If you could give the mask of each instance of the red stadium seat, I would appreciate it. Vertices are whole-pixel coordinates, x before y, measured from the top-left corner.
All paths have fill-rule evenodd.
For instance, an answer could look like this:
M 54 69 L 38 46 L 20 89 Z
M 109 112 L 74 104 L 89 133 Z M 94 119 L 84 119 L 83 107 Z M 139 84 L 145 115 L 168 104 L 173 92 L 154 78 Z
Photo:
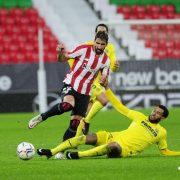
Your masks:
M 152 15 L 148 13 L 146 13 L 144 19 L 152 19 Z
M 172 58 L 173 56 L 173 50 L 175 49 L 169 48 L 166 49 L 167 54 L 167 58 Z
M 158 49 L 158 59 L 162 60 L 167 58 L 167 51 L 164 49 Z
M 131 13 L 131 7 L 129 6 L 121 6 L 117 7 L 117 13 L 128 14 L 126 13 Z
M 133 25 L 132 24 L 131 29 L 137 31 L 138 33 L 138 38 L 141 39 L 145 40 L 145 46 L 153 49 L 153 56 L 157 59 L 170 58 L 175 57 L 176 59 L 179 55 L 177 51 L 177 49 L 180 49 L 180 25 L 174 25 L 168 24 L 170 25 Z M 176 14 L 174 5 L 165 5 L 161 6 L 157 5 L 149 5 L 145 7 L 145 6 L 134 5 L 132 6 L 120 6 L 117 8 L 117 12 L 123 14 L 124 19 L 169 19 L 180 18 L 180 14 Z M 45 42 L 50 43 L 51 39 L 47 36 L 45 36 Z M 174 47 L 175 49 L 173 52 Z
M 4 51 L 4 50 L 3 46 L 0 46 L 0 53 L 1 55 Z
M 9 64 L 10 63 L 10 59 L 9 54 L 4 53 L 0 55 L 0 59 L 2 64 Z
M 133 13 L 137 13 L 137 14 L 141 13 L 145 14 L 146 10 L 146 7 L 144 6 L 133 5 L 135 6 L 131 6 L 133 7 L 131 8 Z
M 6 25 L 9 25 L 13 26 L 14 24 L 14 19 L 11 17 L 6 17 Z
M 153 5 L 148 5 L 146 8 L 147 12 L 151 14 L 154 13 L 160 13 L 161 8 L 159 6 Z
M 28 26 L 30 23 L 29 19 L 26 17 L 22 17 L 20 20 L 20 24 L 23 26 Z
M 145 19 L 145 13 L 144 12 L 140 12 L 137 14 L 137 18 L 140 19 Z
M 180 14 L 175 14 L 174 18 L 176 19 L 180 19 Z
M 0 17 L 6 17 L 8 14 L 8 10 L 6 9 L 0 9 Z
M 180 50 L 178 49 L 174 49 L 172 56 L 172 58 L 176 59 L 180 59 Z
M 8 10 L 4 9 L 0 9 L 0 44 L 1 42 L 0 51 L 0 63 L 20 63 L 29 62 L 33 63 L 38 61 L 38 41 L 37 37 L 38 33 L 38 28 L 43 26 L 44 30 L 44 39 L 46 44 L 45 45 L 45 50 L 47 54 L 48 59 L 47 57 L 48 62 L 54 61 L 54 57 L 56 57 L 56 48 L 57 42 L 58 42 L 56 38 L 52 33 L 50 28 L 46 26 L 45 22 L 43 18 L 39 17 L 37 10 L 32 8 L 24 9 L 16 8 L 12 8 Z
M 175 46 L 174 41 L 168 40 L 166 42 L 166 48 L 171 48 L 172 50 Z
M 152 19 L 160 19 L 160 13 L 152 13 L 151 16 Z
M 25 16 L 29 17 L 27 18 L 34 16 L 32 17 L 37 17 L 37 19 L 39 15 L 38 14 L 37 10 L 33 8 L 29 8 L 24 11 Z
M 165 13 L 168 12 L 174 13 L 175 11 L 175 9 L 173 5 L 162 5 L 161 7 L 161 11 Z
M 162 39 L 158 41 L 158 44 L 159 48 L 164 49 L 166 49 L 166 40 L 164 39 Z
M 180 50 L 180 38 L 179 40 L 175 40 L 174 43 L 175 48 Z
M 23 12 L 21 9 L 17 8 L 13 8 L 9 10 L 9 14 L 14 17 L 18 16 L 16 17 L 22 17 L 24 13 Z
M 170 12 L 166 13 L 167 20 L 168 19 L 174 19 L 175 17 L 175 16 L 174 12 Z

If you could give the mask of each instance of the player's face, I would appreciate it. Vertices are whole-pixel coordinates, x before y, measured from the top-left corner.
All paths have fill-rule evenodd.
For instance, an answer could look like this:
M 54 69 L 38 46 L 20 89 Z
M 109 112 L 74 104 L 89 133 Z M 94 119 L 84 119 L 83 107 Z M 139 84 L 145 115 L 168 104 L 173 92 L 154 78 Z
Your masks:
M 108 33 L 105 27 L 103 26 L 98 26 L 97 31 L 96 33 L 100 31 L 103 32 Z
M 164 110 L 160 108 L 158 106 L 154 108 L 149 117 L 150 120 L 153 121 L 157 121 L 163 119 L 164 119 L 163 114 Z
M 107 43 L 99 38 L 96 38 L 94 42 L 94 50 L 97 55 L 101 55 L 104 51 L 105 47 L 106 47 Z

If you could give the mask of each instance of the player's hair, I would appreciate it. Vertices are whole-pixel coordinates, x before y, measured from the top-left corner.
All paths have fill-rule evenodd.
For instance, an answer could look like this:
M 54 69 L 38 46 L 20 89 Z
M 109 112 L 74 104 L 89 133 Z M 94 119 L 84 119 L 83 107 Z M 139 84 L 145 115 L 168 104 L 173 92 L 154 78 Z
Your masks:
M 100 24 L 98 24 L 95 29 L 95 33 L 97 33 L 97 31 L 98 27 L 102 26 L 106 28 L 107 34 L 109 30 L 107 25 L 102 23 Z
M 166 107 L 163 105 L 159 105 L 157 106 L 163 110 L 163 117 L 167 118 L 169 114 L 169 112 L 167 108 L 168 107 Z
M 104 32 L 101 31 L 97 32 L 97 33 L 95 37 L 95 40 L 98 38 L 105 41 L 107 44 L 108 42 L 108 34 Z

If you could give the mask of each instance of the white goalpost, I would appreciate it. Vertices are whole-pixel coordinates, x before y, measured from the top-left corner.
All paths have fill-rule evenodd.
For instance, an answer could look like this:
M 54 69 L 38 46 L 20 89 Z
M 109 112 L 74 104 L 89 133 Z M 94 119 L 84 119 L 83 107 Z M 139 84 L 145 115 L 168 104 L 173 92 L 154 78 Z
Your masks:
M 40 28 L 38 31 L 38 38 L 39 54 L 39 68 L 37 73 L 38 77 L 38 89 L 39 105 L 39 112 L 42 113 L 46 111 L 47 109 L 47 89 L 46 74 L 44 66 L 44 60 L 43 43 L 43 30 Z

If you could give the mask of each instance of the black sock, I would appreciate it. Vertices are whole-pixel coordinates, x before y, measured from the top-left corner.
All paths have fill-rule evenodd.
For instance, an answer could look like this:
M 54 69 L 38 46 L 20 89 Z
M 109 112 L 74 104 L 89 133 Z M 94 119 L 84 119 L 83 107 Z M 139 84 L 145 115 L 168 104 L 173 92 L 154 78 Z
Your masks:
M 63 141 L 64 141 L 73 137 L 76 135 L 77 128 L 80 122 L 80 120 L 74 119 L 75 120 L 71 120 L 70 123 L 69 127 L 65 132 L 63 136 Z
M 62 113 L 67 112 L 73 109 L 73 107 L 70 103 L 64 102 L 59 103 L 61 104 L 57 104 L 44 113 L 41 114 L 42 118 L 43 121 L 52 116 L 57 115 L 64 114 Z

